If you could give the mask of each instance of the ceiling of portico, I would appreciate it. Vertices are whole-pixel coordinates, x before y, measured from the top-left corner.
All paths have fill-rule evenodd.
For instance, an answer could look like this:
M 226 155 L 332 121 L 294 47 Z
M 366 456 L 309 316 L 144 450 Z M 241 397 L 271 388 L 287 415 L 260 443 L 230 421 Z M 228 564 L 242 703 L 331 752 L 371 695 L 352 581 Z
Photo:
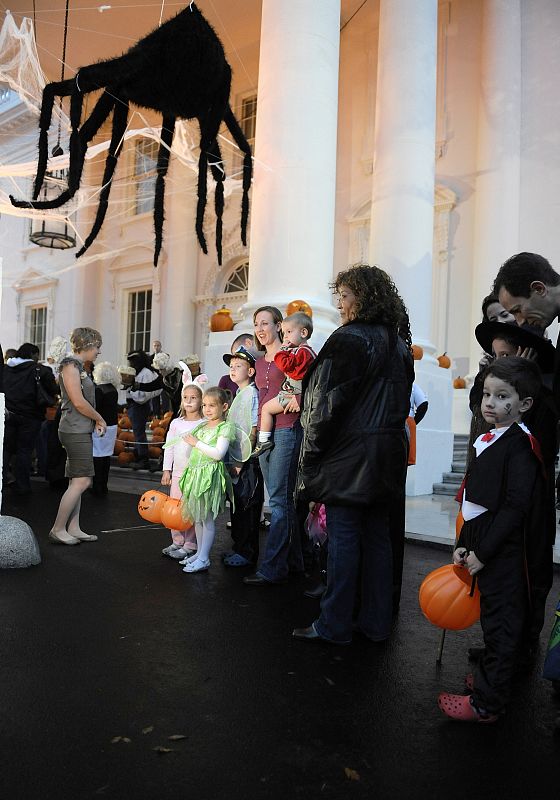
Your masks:
M 134 44 L 137 40 L 158 26 L 162 5 L 161 0 L 70 0 L 66 57 L 66 77 L 72 76 L 78 67 L 117 56 Z M 220 36 L 234 72 L 244 69 L 243 52 L 259 40 L 262 0 L 198 0 L 199 7 Z M 38 52 L 42 68 L 49 80 L 58 80 L 60 76 L 65 14 L 65 0 L 35 0 L 35 12 Z M 23 15 L 33 19 L 33 0 L 10 0 L 8 6 L 19 24 Z M 359 10 L 364 0 L 341 0 L 341 27 Z M 163 0 L 163 20 L 170 18 L 188 3 Z M 377 3 L 377 0 L 365 0 L 369 4 Z

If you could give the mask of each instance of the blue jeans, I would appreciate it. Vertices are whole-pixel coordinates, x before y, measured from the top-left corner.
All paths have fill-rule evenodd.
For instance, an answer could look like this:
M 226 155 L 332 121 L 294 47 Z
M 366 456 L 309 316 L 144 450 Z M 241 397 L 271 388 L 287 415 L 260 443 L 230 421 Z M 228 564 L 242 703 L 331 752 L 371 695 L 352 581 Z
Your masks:
M 148 459 L 148 449 L 146 433 L 146 424 L 151 411 L 150 402 L 142 404 L 134 402 L 129 402 L 128 408 L 128 412 L 132 425 L 135 441 L 135 448 L 136 456 L 138 461 L 144 461 Z
M 388 506 L 379 504 L 365 507 L 349 507 L 326 505 L 326 517 L 328 536 L 327 589 L 322 599 L 320 617 L 314 624 L 316 631 L 325 639 L 339 643 L 348 643 L 352 640 L 353 619 L 359 582 L 359 610 L 357 620 L 358 628 L 369 638 L 378 641 L 388 638 L 391 630 L 392 608 L 393 568 Z
M 303 562 L 301 550 L 301 542 L 297 531 L 294 501 L 294 493 L 302 432 L 301 425 L 297 421 L 293 428 L 284 428 L 274 431 L 274 449 L 262 455 L 259 460 L 264 479 L 269 495 L 271 518 L 263 557 L 257 574 L 271 582 L 282 581 L 287 577 L 289 570 L 303 571 Z

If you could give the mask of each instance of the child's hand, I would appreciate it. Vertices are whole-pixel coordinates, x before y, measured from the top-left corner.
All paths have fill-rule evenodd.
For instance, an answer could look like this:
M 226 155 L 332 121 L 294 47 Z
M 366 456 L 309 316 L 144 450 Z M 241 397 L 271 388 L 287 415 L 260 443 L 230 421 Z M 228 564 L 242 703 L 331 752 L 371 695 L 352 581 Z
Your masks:
M 311 514 L 314 510 L 316 505 L 316 502 L 312 501 L 309 503 L 308 509 L 309 507 L 309 511 Z
M 470 575 L 475 575 L 483 569 L 485 565 L 478 559 L 473 551 L 469 553 L 466 559 L 466 564 Z
M 295 395 L 286 405 L 284 408 L 284 413 L 297 413 L 300 411 L 300 407 L 295 397 Z
M 184 441 L 192 447 L 196 447 L 196 445 L 199 440 L 195 437 L 192 434 L 188 433 L 183 438 Z
M 466 559 L 468 555 L 468 551 L 465 548 L 461 547 L 455 549 L 453 553 L 453 560 L 454 564 L 461 566 L 466 566 Z
M 240 473 L 241 471 L 241 467 L 231 465 L 228 469 L 229 473 L 232 478 L 236 478 Z
M 162 474 L 161 483 L 163 486 L 167 486 L 171 485 L 171 472 L 168 470 L 164 470 Z

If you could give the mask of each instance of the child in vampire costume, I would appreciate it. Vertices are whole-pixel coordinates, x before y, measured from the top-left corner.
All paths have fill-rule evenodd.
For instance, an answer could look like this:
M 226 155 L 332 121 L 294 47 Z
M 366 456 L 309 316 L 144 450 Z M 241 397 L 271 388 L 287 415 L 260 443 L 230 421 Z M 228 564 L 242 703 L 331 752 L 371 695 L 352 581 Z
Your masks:
M 496 721 L 509 702 L 512 681 L 523 640 L 530 602 L 526 571 L 526 552 L 527 519 L 532 505 L 535 486 L 542 477 L 538 444 L 521 421 L 521 417 L 530 407 L 541 386 L 540 372 L 536 365 L 526 359 L 512 357 L 498 360 L 485 370 L 482 410 L 485 419 L 496 426 L 491 431 L 478 437 L 475 443 L 476 457 L 469 468 L 460 491 L 464 523 L 453 557 L 455 563 L 466 565 L 471 575 L 476 575 L 481 597 L 481 625 L 484 636 L 485 651 L 474 675 L 467 675 L 466 686 L 472 693 L 468 696 L 441 693 L 437 702 L 445 714 L 455 720 L 486 723 Z

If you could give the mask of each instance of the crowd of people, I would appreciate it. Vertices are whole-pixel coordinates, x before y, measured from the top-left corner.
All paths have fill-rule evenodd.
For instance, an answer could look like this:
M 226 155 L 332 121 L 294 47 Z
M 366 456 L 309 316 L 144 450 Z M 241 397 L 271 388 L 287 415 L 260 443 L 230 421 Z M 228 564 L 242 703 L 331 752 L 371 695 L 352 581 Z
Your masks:
M 161 481 L 181 507 L 181 521 L 162 554 L 177 561 L 188 575 L 210 569 L 216 519 L 230 502 L 232 549 L 222 556 L 225 566 L 254 568 L 242 581 L 251 588 L 286 583 L 289 573 L 309 570 L 315 552 L 308 531 L 319 529 L 321 581 L 308 595 L 320 598 L 320 611 L 311 624 L 292 631 L 297 640 L 349 645 L 356 634 L 378 643 L 388 640 L 399 605 L 403 562 L 406 470 L 411 460 L 411 431 L 427 412 L 427 398 L 414 382 L 411 332 L 407 310 L 391 278 L 377 266 L 357 265 L 339 273 L 333 283 L 341 323 L 316 355 L 312 347 L 313 319 L 301 311 L 284 318 L 278 308 L 269 304 L 254 311 L 254 332 L 237 335 L 224 359 L 229 373 L 211 387 L 195 356 L 174 366 L 158 341 L 153 354 L 133 350 L 120 372 L 105 362 L 93 367 L 102 343 L 100 333 L 88 327 L 72 331 L 69 348 L 53 369 L 37 364 L 38 349 L 26 343 L 7 361 L 3 376 L 6 396 L 5 478 L 12 468 L 16 492 L 28 493 L 31 451 L 37 447 L 47 399 L 59 395 L 58 438 L 65 454 L 68 484 L 49 534 L 50 541 L 68 546 L 96 540 L 80 528 L 81 496 L 86 489 L 106 494 L 109 463 L 115 442 L 119 393 L 126 386 L 126 404 L 134 433 L 137 468 L 156 469 L 149 461 L 145 426 L 152 412 L 168 408 L 174 414 L 163 449 Z M 545 619 L 545 605 L 552 583 L 556 524 L 554 480 L 560 407 L 560 355 L 546 337 L 546 329 L 560 314 L 560 275 L 539 255 L 521 252 L 504 263 L 482 308 L 483 319 L 474 332 L 484 351 L 470 395 L 472 418 L 467 471 L 458 496 L 464 521 L 452 560 L 476 578 L 480 591 L 484 646 L 469 653 L 478 666 L 466 679 L 466 694 L 441 693 L 438 703 L 445 714 L 458 721 L 495 722 L 508 706 L 519 674 L 534 662 Z M 271 516 L 263 553 L 258 550 L 265 487 Z M 554 685 L 560 689 L 560 668 Z

